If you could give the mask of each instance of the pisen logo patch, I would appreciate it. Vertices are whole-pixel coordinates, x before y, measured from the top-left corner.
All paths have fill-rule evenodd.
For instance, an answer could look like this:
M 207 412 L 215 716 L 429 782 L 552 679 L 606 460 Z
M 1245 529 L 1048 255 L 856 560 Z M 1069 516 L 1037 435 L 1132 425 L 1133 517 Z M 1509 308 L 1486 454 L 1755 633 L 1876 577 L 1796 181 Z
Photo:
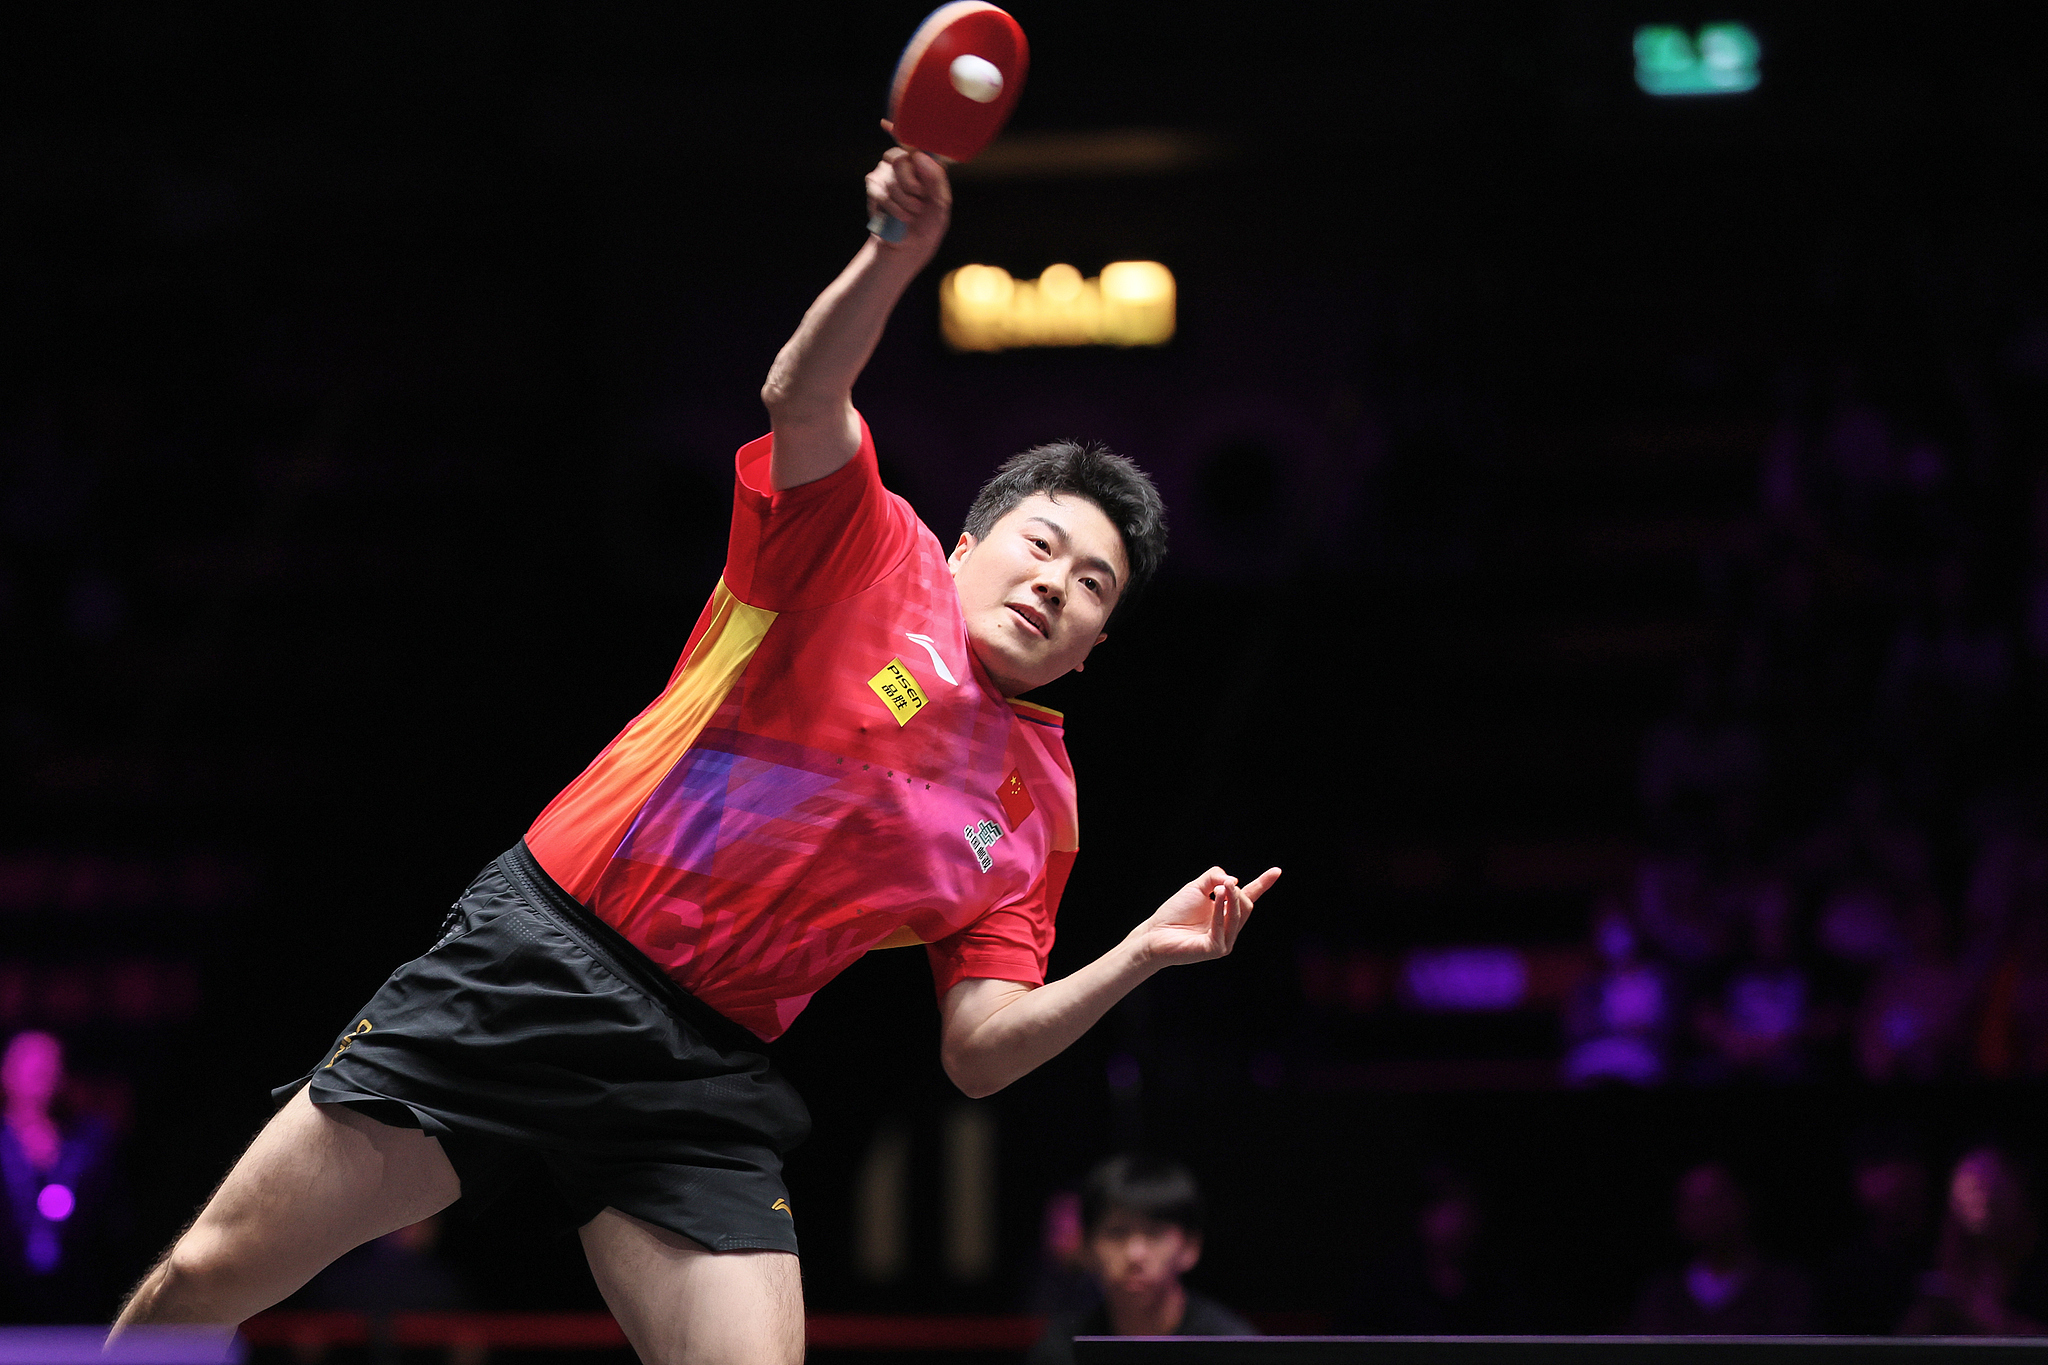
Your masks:
M 868 685 L 885 704 L 901 727 L 928 703 L 925 693 L 916 680 L 902 664 L 899 657 L 892 660 L 870 679 Z
M 964 827 L 964 834 L 984 874 L 993 868 L 993 858 L 989 851 L 993 844 L 1004 835 L 1001 829 L 993 820 L 982 820 L 978 824 Z

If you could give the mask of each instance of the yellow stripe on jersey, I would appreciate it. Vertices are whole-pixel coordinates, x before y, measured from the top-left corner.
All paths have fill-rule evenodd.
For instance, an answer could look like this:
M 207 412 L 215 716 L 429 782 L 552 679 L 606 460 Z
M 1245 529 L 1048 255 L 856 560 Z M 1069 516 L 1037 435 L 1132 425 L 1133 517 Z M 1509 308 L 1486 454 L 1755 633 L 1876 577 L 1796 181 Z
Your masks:
M 907 925 L 901 925 L 881 942 L 874 945 L 871 951 L 923 945 L 924 941 Z
M 527 836 L 529 845 L 552 852 L 573 850 L 596 862 L 590 867 L 543 864 L 571 894 L 586 893 L 642 804 L 671 768 L 686 753 L 731 690 L 776 619 L 777 612 L 740 602 L 721 578 L 710 601 L 711 620 L 665 692 L 624 730 L 543 813 Z
M 721 577 L 712 596 L 713 618 L 668 689 L 637 725 L 621 737 L 620 748 L 628 744 L 649 750 L 648 757 L 667 757 L 662 773 L 640 788 L 642 795 L 651 790 L 669 765 L 693 744 L 701 730 L 725 699 L 777 617 L 777 612 L 746 604 L 732 594 Z

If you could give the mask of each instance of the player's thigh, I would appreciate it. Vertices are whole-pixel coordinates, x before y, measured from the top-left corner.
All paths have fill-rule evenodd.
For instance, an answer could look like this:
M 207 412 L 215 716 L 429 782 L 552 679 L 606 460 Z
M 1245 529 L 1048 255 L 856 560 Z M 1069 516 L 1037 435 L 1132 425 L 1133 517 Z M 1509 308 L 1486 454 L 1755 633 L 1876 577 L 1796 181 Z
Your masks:
M 430 1216 L 454 1202 L 460 1192 L 459 1179 L 437 1140 L 419 1130 L 382 1124 L 341 1106 L 314 1105 L 303 1088 L 278 1112 L 254 1140 L 180 1242 L 173 1255 L 183 1272 L 295 1288 L 341 1254 L 367 1241 Z
M 709 1252 L 701 1244 L 608 1207 L 580 1231 L 597 1284 L 645 1365 L 796 1365 L 804 1354 L 804 1321 L 798 1259 L 793 1253 L 774 1251 Z

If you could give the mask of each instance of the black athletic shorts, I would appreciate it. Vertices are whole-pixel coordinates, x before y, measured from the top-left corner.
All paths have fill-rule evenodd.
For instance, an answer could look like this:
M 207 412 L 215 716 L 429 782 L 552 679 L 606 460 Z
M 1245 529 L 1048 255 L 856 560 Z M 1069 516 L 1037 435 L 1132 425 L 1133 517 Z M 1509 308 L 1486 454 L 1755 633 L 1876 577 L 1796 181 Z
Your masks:
M 386 1124 L 420 1128 L 439 1139 L 461 1179 L 464 1202 L 485 1203 L 519 1180 L 550 1180 L 579 1226 L 608 1205 L 720 1251 L 749 1249 L 798 1250 L 781 1160 L 810 1130 L 807 1108 L 753 1035 L 685 992 L 545 875 L 522 842 L 486 867 L 454 906 L 433 949 L 399 968 L 356 1015 L 307 1078 L 274 1092 L 282 1102 L 309 1079 L 313 1103 L 346 1105 Z

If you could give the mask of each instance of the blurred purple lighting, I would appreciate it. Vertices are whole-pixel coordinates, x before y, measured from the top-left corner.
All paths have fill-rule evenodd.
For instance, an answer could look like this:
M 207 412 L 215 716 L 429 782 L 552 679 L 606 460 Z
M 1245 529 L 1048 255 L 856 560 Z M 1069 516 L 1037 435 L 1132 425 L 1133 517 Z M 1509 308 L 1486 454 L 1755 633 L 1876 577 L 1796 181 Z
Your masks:
M 1458 1011 L 1492 1011 L 1512 1009 L 1522 1004 L 1527 992 L 1527 974 L 1521 953 L 1510 947 L 1460 947 L 1416 950 L 1407 960 L 1402 977 L 1403 993 L 1416 1009 Z
M 36 1207 L 42 1217 L 51 1222 L 63 1222 L 71 1216 L 76 1207 L 76 1199 L 72 1189 L 60 1183 L 52 1183 L 43 1187 L 37 1196 Z

